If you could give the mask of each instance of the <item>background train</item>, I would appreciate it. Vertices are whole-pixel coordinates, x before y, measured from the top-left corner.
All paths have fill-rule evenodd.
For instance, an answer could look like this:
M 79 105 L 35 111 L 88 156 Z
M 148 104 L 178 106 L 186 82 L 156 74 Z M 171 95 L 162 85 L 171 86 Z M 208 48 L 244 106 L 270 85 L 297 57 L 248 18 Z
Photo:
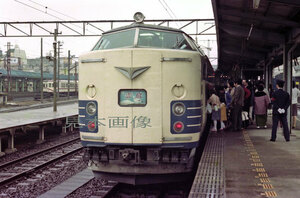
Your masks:
M 207 72 L 212 70 L 209 60 L 190 37 L 181 30 L 159 26 L 142 24 L 142 20 L 136 20 L 137 22 L 130 25 L 105 32 L 92 51 L 80 57 L 79 74 L 79 115 L 80 135 L 83 146 L 88 148 L 84 157 L 96 176 L 133 184 L 140 184 L 182 180 L 192 172 L 195 160 L 199 155 L 198 151 L 206 120 L 206 80 Z M 139 19 L 143 18 L 141 13 L 138 13 Z
M 43 90 L 44 98 L 48 98 L 53 97 L 53 93 L 54 89 L 53 80 L 44 80 L 43 83 Z M 58 84 L 57 82 L 56 92 L 59 93 L 59 96 L 67 96 L 68 94 L 68 80 L 60 80 Z M 74 80 L 70 80 L 70 84 L 69 93 L 71 96 L 74 95 L 76 95 L 76 90 L 77 90 L 76 86 L 76 82 Z M 34 98 L 36 99 L 40 99 L 40 93 L 37 93 Z M 59 85 L 59 90 L 58 88 Z

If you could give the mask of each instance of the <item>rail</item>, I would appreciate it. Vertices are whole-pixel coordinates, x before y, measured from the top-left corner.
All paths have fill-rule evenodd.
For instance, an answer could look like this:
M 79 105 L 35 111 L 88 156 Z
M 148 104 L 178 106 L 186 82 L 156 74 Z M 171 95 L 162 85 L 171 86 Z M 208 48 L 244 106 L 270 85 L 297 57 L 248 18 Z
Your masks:
M 24 157 L 24 158 L 16 160 L 6 163 L 2 165 L 1 166 L 2 171 L 0 173 L 1 176 L 0 181 L 0 186 L 2 186 L 12 182 L 22 177 L 32 173 L 32 172 L 40 169 L 54 162 L 62 159 L 66 157 L 83 149 L 83 148 L 79 140 L 79 138 L 75 139 L 77 140 L 72 140 L 68 142 L 66 142 L 60 145 L 52 147 L 51 149 L 46 149 L 36 154 Z M 20 164 L 20 166 L 12 166 L 16 163 L 16 164 Z M 11 166 L 14 168 L 9 168 L 7 167 Z M 19 168 L 20 172 L 16 172 Z M 68 144 L 69 148 L 65 146 L 67 146 Z

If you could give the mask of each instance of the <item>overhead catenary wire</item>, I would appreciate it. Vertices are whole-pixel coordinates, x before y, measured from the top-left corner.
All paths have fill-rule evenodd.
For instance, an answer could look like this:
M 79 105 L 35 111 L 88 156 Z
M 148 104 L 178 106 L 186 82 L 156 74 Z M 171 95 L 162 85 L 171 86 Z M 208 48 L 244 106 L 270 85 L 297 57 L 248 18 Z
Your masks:
M 63 19 L 49 13 L 44 12 L 44 11 L 34 7 L 30 5 L 25 3 L 18 0 L 15 0 L 16 2 L 28 7 L 29 7 L 39 12 L 41 12 L 45 14 L 49 15 L 60 20 L 64 20 Z
M 42 10 L 32 6 L 28 4 L 18 0 L 16 0 L 14 1 L 23 5 L 31 8 L 39 12 L 43 12 L 41 13 L 46 14 L 62 21 L 63 21 L 65 20 L 55 15 L 48 13 L 50 12 L 44 11 Z M 29 1 L 45 8 L 50 9 L 48 10 L 54 11 L 53 9 L 49 8 L 48 7 L 38 3 L 31 0 L 29 0 Z M 74 18 L 67 15 L 61 13 L 61 12 L 56 11 L 54 12 L 59 13 L 63 15 L 74 19 L 76 20 L 78 20 Z M 81 26 L 74 24 L 70 24 L 77 27 L 79 27 L 77 28 L 84 29 Z M 98 34 L 89 30 L 87 30 L 87 31 L 91 32 L 89 33 Z M 91 26 L 93 26 L 92 24 Z
M 176 15 L 174 13 L 168 5 L 164 0 L 158 0 L 168 14 L 171 18 L 172 19 L 177 19 Z M 179 27 L 178 23 L 176 21 L 176 25 Z
M 79 21 L 80 20 L 76 18 L 65 14 L 59 11 L 53 9 L 45 5 L 43 5 L 32 0 L 28 0 L 31 2 L 42 7 L 46 9 L 46 13 L 48 9 L 54 12 L 64 16 L 72 19 L 75 20 Z M 99 28 L 94 26 L 94 25 L 87 23 L 87 25 L 89 25 L 97 29 L 99 29 Z M 96 34 L 96 33 L 89 30 L 86 31 L 89 31 L 91 33 Z M 76 26 L 82 29 L 83 29 L 83 28 L 77 25 L 74 26 Z M 103 30 L 100 31 L 104 32 Z
M 173 15 L 176 20 L 177 18 L 177 17 L 170 7 L 169 6 L 165 1 L 166 0 L 162 0 L 170 11 Z
M 46 13 L 48 9 L 54 12 L 69 18 L 76 20 L 79 20 L 71 16 L 65 14 L 61 12 L 60 12 L 48 7 L 49 6 L 43 5 L 41 4 L 32 0 L 27 0 L 35 4 L 45 8 L 46 9 Z

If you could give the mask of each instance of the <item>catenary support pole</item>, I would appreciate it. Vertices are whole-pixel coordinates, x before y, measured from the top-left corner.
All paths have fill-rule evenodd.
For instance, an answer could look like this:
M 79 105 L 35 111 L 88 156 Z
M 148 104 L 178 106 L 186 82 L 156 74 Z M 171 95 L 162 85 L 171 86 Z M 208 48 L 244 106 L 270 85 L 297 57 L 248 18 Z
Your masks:
M 58 29 L 55 29 L 54 32 L 54 40 L 53 44 L 54 52 L 54 58 L 53 62 L 54 60 L 53 73 L 53 111 L 56 112 L 57 110 L 57 106 L 56 89 L 57 85 L 55 84 L 57 84 L 56 80 L 57 58 L 57 39 Z
M 43 38 L 41 38 L 41 59 L 40 57 L 41 65 L 41 72 L 40 87 L 40 91 L 41 97 L 40 99 L 42 104 L 43 102 Z
M 61 42 L 60 41 L 56 42 L 58 43 L 57 48 L 57 58 L 58 56 L 57 61 L 57 98 L 61 97 L 60 96 L 60 55 L 61 51 L 60 53 Z
M 68 50 L 68 99 L 70 99 L 70 69 L 71 59 L 70 50 Z

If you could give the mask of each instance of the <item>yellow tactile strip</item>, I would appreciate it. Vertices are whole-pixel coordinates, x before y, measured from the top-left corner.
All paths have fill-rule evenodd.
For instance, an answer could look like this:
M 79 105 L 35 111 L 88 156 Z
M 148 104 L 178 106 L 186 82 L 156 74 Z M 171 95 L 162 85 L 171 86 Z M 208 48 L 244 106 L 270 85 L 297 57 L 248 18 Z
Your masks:
M 276 197 L 278 196 L 274 189 L 274 186 L 272 185 L 267 173 L 262 162 L 261 163 L 260 157 L 254 146 L 250 137 L 247 131 L 245 130 L 243 130 L 243 135 L 245 143 L 246 151 L 247 151 L 249 156 L 250 164 L 253 168 L 252 170 L 258 174 L 255 177 L 258 181 L 257 187 L 258 185 L 262 190 L 261 195 L 265 197 Z

